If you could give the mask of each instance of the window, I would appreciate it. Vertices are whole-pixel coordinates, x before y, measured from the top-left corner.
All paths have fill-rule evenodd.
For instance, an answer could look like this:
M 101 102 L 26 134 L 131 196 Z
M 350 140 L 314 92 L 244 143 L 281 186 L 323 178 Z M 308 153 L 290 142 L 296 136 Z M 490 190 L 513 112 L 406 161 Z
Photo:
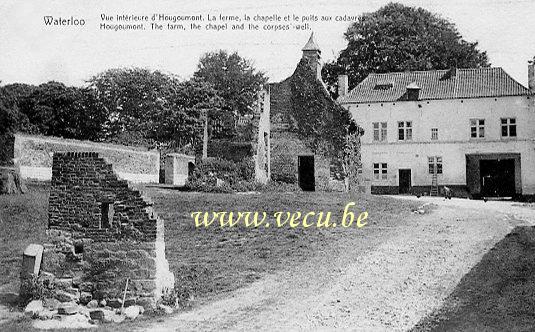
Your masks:
M 386 180 L 388 176 L 387 175 L 387 163 L 374 163 L 373 165 L 374 179 L 379 180 L 381 179 Z
M 438 128 L 431 128 L 431 140 L 438 140 Z
M 398 122 L 398 140 L 403 141 L 412 140 L 412 121 L 400 121 L 402 122 Z
M 515 137 L 517 136 L 516 129 L 516 119 L 514 118 L 502 118 L 501 121 L 501 137 Z
M 374 122 L 373 125 L 373 140 L 376 141 L 386 141 L 387 139 L 387 123 L 385 122 Z
M 470 137 L 473 138 L 484 138 L 485 136 L 485 120 L 483 119 L 471 119 L 470 122 Z
M 101 205 L 101 217 L 99 227 L 100 229 L 105 228 L 110 228 L 112 224 L 113 220 L 114 212 L 114 207 L 113 203 L 106 202 L 102 202 Z
M 435 174 L 435 170 L 436 170 L 436 174 L 442 174 L 443 172 L 442 161 L 442 157 L 438 156 L 434 156 L 432 157 L 428 157 L 429 174 Z

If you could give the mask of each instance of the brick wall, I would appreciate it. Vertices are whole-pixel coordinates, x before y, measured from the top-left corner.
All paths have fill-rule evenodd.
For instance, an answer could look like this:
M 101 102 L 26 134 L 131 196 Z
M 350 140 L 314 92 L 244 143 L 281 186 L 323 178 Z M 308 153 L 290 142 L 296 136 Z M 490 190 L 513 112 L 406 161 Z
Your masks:
M 147 307 L 153 307 L 166 288 L 173 288 L 174 280 L 165 257 L 164 222 L 152 209 L 152 203 L 143 197 L 139 191 L 130 188 L 127 182 L 118 178 L 109 164 L 95 152 L 54 153 L 52 172 L 51 190 L 49 201 L 49 220 L 48 241 L 45 245 L 42 266 L 42 278 L 53 278 L 54 296 L 59 299 L 66 299 L 71 295 L 75 301 L 89 298 L 112 301 L 121 297 L 128 278 L 130 281 L 127 297 Z

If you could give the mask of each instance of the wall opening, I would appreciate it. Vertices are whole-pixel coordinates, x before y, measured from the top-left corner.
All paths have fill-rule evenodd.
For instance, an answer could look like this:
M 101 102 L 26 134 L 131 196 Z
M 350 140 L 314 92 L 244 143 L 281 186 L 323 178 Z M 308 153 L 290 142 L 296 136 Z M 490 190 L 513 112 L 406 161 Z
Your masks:
M 298 181 L 300 188 L 304 191 L 315 191 L 315 181 L 314 160 L 314 156 L 298 156 Z
M 101 216 L 99 228 L 101 229 L 104 228 L 110 228 L 112 224 L 113 221 L 114 209 L 113 203 L 108 202 L 105 202 L 101 203 Z
M 191 178 L 193 176 L 195 168 L 195 166 L 193 162 L 188 162 L 188 178 Z
M 515 195 L 515 159 L 493 159 L 491 160 L 480 160 L 480 176 L 481 194 L 484 196 L 499 197 L 511 197 Z
M 412 185 L 411 180 L 411 169 L 399 169 L 399 193 L 401 194 L 405 194 L 410 193 Z
M 520 153 L 493 153 L 489 154 L 466 154 L 466 182 L 469 192 L 474 198 L 487 197 L 511 197 L 522 194 L 521 165 L 521 157 Z
M 74 253 L 77 254 L 82 254 L 84 251 L 84 246 L 82 241 L 78 241 L 74 243 Z

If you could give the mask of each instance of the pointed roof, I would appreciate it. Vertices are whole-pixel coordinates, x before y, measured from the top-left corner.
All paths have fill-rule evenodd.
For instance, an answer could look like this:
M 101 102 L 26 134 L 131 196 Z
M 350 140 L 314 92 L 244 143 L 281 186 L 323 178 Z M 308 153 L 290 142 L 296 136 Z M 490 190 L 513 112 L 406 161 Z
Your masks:
M 302 51 L 317 51 L 321 52 L 321 50 L 315 40 L 314 36 L 314 32 L 312 32 L 308 41 L 302 49 Z

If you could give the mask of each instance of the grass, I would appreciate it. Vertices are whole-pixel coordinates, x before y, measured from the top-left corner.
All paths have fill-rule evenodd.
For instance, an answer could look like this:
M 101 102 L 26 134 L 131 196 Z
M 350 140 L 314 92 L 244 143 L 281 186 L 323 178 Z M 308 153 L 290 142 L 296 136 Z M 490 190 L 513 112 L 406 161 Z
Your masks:
M 196 298 L 196 302 L 202 302 L 220 294 L 242 287 L 260 278 L 264 275 L 299 263 L 314 255 L 355 236 L 363 236 L 376 227 L 394 224 L 414 207 L 414 203 L 404 202 L 376 196 L 357 197 L 344 193 L 312 193 L 308 192 L 288 193 L 266 193 L 254 195 L 191 193 L 156 189 L 147 192 L 154 201 L 156 210 L 166 221 L 166 250 L 171 269 L 175 274 L 179 293 L 190 293 Z M 302 212 L 315 211 L 329 211 L 333 212 L 332 221 L 340 220 L 344 206 L 350 201 L 357 202 L 354 211 L 358 213 L 366 209 L 369 214 L 369 224 L 362 229 L 350 228 L 319 229 L 315 227 L 307 228 L 249 228 L 243 227 L 223 228 L 216 226 L 205 228 L 196 228 L 190 214 L 195 211 L 265 211 L 271 216 L 278 211 Z
M 516 228 L 487 253 L 477 265 L 467 274 L 463 278 L 441 308 L 420 322 L 412 331 L 533 331 L 535 324 L 535 271 L 535 228 L 523 226 Z
M 415 203 L 376 196 L 357 196 L 344 193 L 309 193 L 305 192 L 283 193 L 267 193 L 246 195 L 234 194 L 215 194 L 186 192 L 157 188 L 144 188 L 155 203 L 155 209 L 165 221 L 166 255 L 176 279 L 176 289 L 183 299 L 191 299 L 190 304 L 196 306 L 222 296 L 229 292 L 250 284 L 266 275 L 304 262 L 308 259 L 342 245 L 347 240 L 353 240 L 357 237 L 371 236 L 384 227 L 393 227 L 409 214 Z M 31 193 L 17 196 L 0 196 L 0 226 L 3 231 L 0 244 L 0 287 L 1 291 L 18 291 L 18 278 L 23 250 L 29 243 L 43 243 L 45 239 L 48 193 L 47 188 L 31 186 Z M 247 228 L 243 227 L 223 228 L 214 225 L 207 228 L 196 228 L 190 214 L 195 211 L 265 211 L 270 215 L 277 211 L 303 212 L 314 211 L 333 212 L 332 221 L 339 221 L 344 207 L 350 201 L 357 203 L 353 209 L 357 214 L 366 209 L 369 214 L 368 225 L 361 229 L 340 227 L 328 229 L 308 228 Z M 30 326 L 27 320 L 23 319 L 0 326 L 0 330 L 29 330 Z M 98 330 L 113 329 L 113 325 L 105 325 Z M 120 328 L 126 328 L 129 324 L 122 324 Z
M 48 217 L 48 188 L 44 186 L 32 186 L 30 193 L 22 195 L 0 195 L 0 289 L 18 292 L 20 267 L 22 260 L 22 254 L 27 245 L 34 243 L 43 243 L 45 239 L 45 233 Z

